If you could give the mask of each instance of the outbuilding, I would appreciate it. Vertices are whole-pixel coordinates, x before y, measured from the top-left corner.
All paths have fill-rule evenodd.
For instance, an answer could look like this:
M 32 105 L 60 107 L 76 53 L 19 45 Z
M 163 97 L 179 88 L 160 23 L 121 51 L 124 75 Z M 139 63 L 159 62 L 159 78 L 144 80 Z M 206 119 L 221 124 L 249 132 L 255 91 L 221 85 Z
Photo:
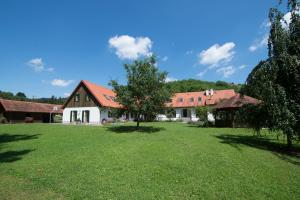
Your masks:
M 22 101 L 8 100 L 4 99 L 0 99 L 0 114 L 4 116 L 6 121 L 9 123 L 18 123 L 31 122 L 48 123 L 53 121 L 53 117 L 57 114 L 62 115 L 63 111 L 61 105 L 50 104 L 33 102 Z

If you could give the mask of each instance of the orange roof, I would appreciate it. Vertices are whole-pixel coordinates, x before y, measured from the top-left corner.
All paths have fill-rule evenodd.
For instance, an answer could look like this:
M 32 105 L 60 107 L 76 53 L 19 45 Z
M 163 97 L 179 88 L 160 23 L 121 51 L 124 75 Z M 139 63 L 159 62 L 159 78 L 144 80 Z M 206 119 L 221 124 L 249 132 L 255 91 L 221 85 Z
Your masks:
M 209 105 L 213 105 L 217 104 L 220 100 L 224 99 L 228 99 L 232 97 L 236 94 L 234 90 L 230 89 L 231 90 L 215 90 L 213 91 L 213 95 L 207 95 L 206 96 L 205 91 L 197 92 L 176 93 L 175 93 L 172 99 L 171 103 L 168 103 L 167 106 L 176 108 L 181 107 L 193 107 Z
M 30 102 L 22 101 L 8 100 L 4 99 L 0 99 L 0 103 L 3 107 L 6 112 L 26 112 L 45 113 L 62 113 L 62 105 L 50 104 L 42 103 Z M 57 108 L 57 110 L 53 110 L 55 109 L 56 106 Z
M 121 107 L 119 103 L 113 100 L 116 96 L 115 92 L 114 92 L 111 90 L 106 88 L 90 82 L 86 80 L 82 80 L 84 81 L 81 81 L 88 89 L 93 95 L 96 99 L 102 106 L 107 107 L 119 108 Z
M 257 99 L 245 95 L 243 96 L 239 94 L 236 94 L 236 95 L 230 98 L 223 101 L 222 101 L 215 106 L 214 107 L 214 108 L 219 109 L 232 108 L 236 108 L 241 107 L 246 104 L 259 104 L 261 101 Z

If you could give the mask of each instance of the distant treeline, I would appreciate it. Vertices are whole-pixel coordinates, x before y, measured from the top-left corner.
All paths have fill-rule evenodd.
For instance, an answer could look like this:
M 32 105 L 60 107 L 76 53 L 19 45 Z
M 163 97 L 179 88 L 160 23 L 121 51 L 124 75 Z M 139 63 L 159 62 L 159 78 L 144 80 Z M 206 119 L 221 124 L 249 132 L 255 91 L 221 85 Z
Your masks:
M 58 97 L 53 96 L 49 98 L 28 98 L 23 92 L 19 92 L 15 94 L 11 92 L 5 92 L 0 90 L 0 98 L 12 100 L 27 101 L 43 103 L 58 104 L 63 104 L 65 102 L 66 98 Z
M 224 81 L 211 82 L 207 81 L 197 80 L 193 79 L 190 79 L 186 80 L 181 80 L 169 82 L 167 84 L 168 88 L 173 92 L 188 92 L 203 91 L 209 89 L 220 90 L 229 89 L 233 89 L 237 92 L 239 92 L 242 85 L 240 84 L 229 83 Z
M 234 89 L 238 93 L 242 85 L 238 84 L 230 83 L 222 81 L 213 82 L 198 80 L 193 79 L 189 79 L 187 80 L 182 80 L 174 81 L 166 83 L 171 92 L 186 92 L 203 91 L 209 89 L 219 90 L 228 89 Z M 0 98 L 14 100 L 28 101 L 44 103 L 57 104 L 63 104 L 66 100 L 66 98 L 58 97 L 53 96 L 49 98 L 28 98 L 23 92 L 19 92 L 15 94 L 11 92 L 5 92 L 0 90 Z

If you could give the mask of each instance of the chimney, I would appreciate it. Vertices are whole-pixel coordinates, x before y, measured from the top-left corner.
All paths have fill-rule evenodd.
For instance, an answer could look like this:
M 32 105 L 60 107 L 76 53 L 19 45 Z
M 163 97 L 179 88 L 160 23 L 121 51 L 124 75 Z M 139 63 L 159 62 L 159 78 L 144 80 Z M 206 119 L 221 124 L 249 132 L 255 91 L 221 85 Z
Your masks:
M 214 94 L 214 90 L 212 89 L 210 89 L 210 95 L 213 96 Z
M 206 90 L 205 93 L 206 96 L 209 96 L 209 90 Z

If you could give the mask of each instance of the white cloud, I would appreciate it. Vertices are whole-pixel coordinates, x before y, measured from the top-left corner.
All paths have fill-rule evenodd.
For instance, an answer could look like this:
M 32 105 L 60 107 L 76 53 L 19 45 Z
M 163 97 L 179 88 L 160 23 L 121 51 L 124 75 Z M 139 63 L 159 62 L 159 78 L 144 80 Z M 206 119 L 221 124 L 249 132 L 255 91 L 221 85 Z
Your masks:
M 207 73 L 207 69 L 206 69 L 202 71 L 195 76 L 197 76 L 201 78 L 202 77 Z
M 115 49 L 116 51 L 116 55 L 121 59 L 126 59 L 133 60 L 138 58 L 141 56 L 148 56 L 152 55 L 151 49 L 152 47 L 152 41 L 147 37 L 136 37 L 136 38 L 126 35 L 122 35 L 120 36 L 115 36 L 109 39 L 108 44 L 109 42 L 109 47 Z
M 28 66 L 32 67 L 34 70 L 34 71 L 39 72 L 43 71 L 44 69 L 44 64 L 42 60 L 42 58 L 35 58 L 33 59 L 32 59 L 27 62 Z
M 165 56 L 162 58 L 162 62 L 163 60 L 164 62 L 168 60 L 168 58 L 169 57 Z
M 45 68 L 45 64 L 42 59 L 43 58 L 36 58 L 29 60 L 27 63 L 27 65 L 33 68 L 35 70 L 33 71 L 40 72 L 44 71 L 53 72 L 54 70 L 54 68 L 53 67 L 47 68 Z
M 51 72 L 55 71 L 54 70 L 54 68 L 50 67 L 51 68 L 47 68 L 46 71 Z
M 210 65 L 211 68 L 217 66 L 222 63 L 227 63 L 232 60 L 233 57 L 235 53 L 233 50 L 235 46 L 235 43 L 231 42 L 228 42 L 221 46 L 219 44 L 215 44 L 206 50 L 201 51 L 198 56 L 199 58 L 199 63 L 203 65 Z
M 64 93 L 65 98 L 66 97 L 69 97 L 70 95 L 70 93 Z
M 268 43 L 269 34 L 267 32 L 262 38 L 258 39 L 255 40 L 249 48 L 249 51 L 252 52 L 253 52 L 260 48 L 266 47 Z
M 248 66 L 245 65 L 241 65 L 240 64 L 239 69 L 243 69 Z
M 188 50 L 190 51 L 186 51 L 185 54 L 185 55 L 189 55 L 193 54 L 193 50 Z
M 229 67 L 223 67 L 216 70 L 217 73 L 221 73 L 222 74 L 224 78 L 228 78 L 230 76 L 235 73 L 236 69 L 232 66 L 227 66 Z
M 171 77 L 166 77 L 166 80 L 164 81 L 169 82 L 177 81 L 178 79 Z
M 64 87 L 70 86 L 69 85 L 74 82 L 74 80 L 67 80 L 59 79 L 55 79 L 51 81 L 51 85 L 53 86 Z

